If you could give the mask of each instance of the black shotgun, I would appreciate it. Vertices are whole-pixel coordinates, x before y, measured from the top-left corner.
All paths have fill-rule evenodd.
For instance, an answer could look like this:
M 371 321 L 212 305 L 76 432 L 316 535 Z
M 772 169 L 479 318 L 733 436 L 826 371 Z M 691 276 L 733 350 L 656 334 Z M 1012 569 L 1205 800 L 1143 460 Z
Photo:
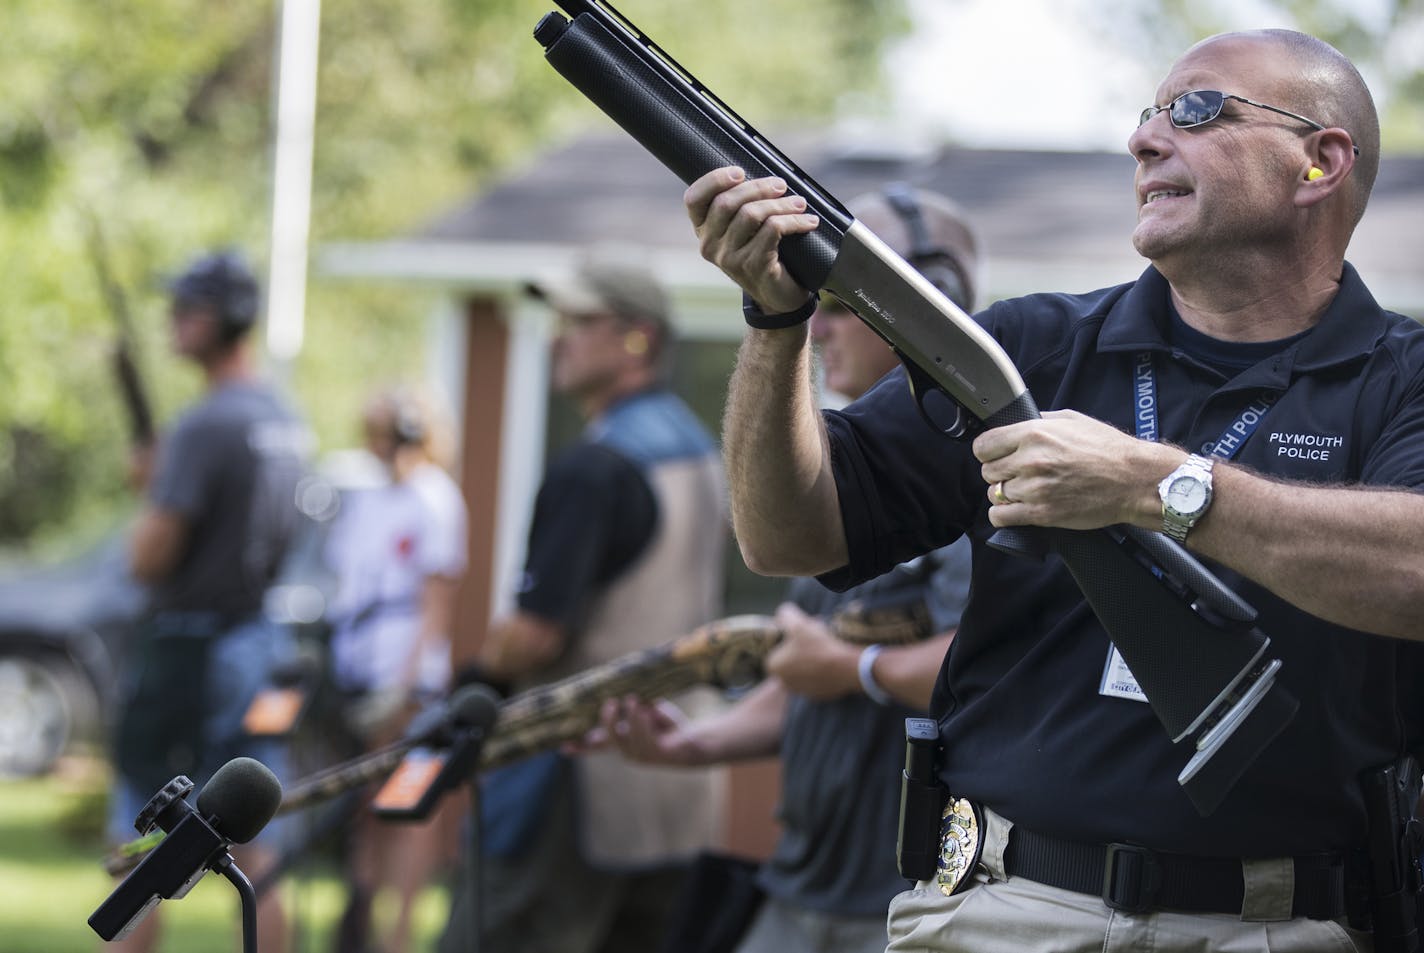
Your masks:
M 117 334 L 112 351 L 113 368 L 126 415 L 128 419 L 132 444 L 136 447 L 146 447 L 154 444 L 155 432 L 152 406 L 135 355 L 135 335 L 126 295 L 116 279 L 110 266 L 110 258 L 97 215 L 90 214 L 88 224 L 88 251 L 100 292 L 114 321 Z
M 1040 416 L 1012 360 L 990 335 L 854 217 L 839 202 L 606 2 L 599 0 L 555 0 L 573 20 L 551 11 L 533 31 L 550 65 L 687 184 L 718 167 L 737 165 L 751 177 L 777 175 L 821 218 L 816 231 L 783 239 L 779 251 L 786 268 L 809 290 L 828 292 L 841 300 L 895 349 L 905 366 L 920 408 L 939 393 L 957 405 L 957 419 L 947 432 L 958 437 Z M 1291 720 L 1299 703 L 1275 681 L 1281 662 L 1266 655 L 1269 639 L 1254 626 L 1256 612 L 1172 539 L 1126 525 L 1090 532 L 1050 529 L 999 531 L 991 542 L 999 548 L 1028 555 L 1056 554 L 1068 568 L 1136 678 L 1174 743 L 1192 737 L 1195 751 L 1178 778 L 1200 814 L 1211 814 L 1256 756 Z

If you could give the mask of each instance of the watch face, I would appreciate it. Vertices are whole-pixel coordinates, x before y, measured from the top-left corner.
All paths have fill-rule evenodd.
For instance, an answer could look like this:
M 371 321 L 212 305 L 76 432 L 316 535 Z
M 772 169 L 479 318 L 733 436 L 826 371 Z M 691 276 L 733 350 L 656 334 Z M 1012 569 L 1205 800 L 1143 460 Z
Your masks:
M 1165 503 L 1176 512 L 1188 514 L 1201 510 L 1206 501 L 1206 488 L 1203 482 L 1194 476 L 1182 475 L 1173 479 L 1167 489 Z

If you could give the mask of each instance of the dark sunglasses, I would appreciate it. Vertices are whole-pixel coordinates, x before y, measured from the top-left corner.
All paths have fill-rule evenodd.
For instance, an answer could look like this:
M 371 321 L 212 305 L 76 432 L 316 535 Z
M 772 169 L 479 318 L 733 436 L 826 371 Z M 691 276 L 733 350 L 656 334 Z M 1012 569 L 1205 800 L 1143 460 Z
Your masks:
M 1214 90 L 1197 90 L 1182 94 L 1167 105 L 1146 107 L 1139 116 L 1139 127 L 1161 112 L 1166 111 L 1173 126 L 1180 128 L 1192 128 L 1211 122 L 1220 116 L 1226 100 L 1232 100 L 1277 113 L 1302 122 L 1319 131 L 1324 131 L 1326 126 L 1305 117 L 1277 107 L 1253 101 L 1237 95 L 1224 93 Z M 1355 154 L 1359 155 L 1359 148 L 1352 145 Z

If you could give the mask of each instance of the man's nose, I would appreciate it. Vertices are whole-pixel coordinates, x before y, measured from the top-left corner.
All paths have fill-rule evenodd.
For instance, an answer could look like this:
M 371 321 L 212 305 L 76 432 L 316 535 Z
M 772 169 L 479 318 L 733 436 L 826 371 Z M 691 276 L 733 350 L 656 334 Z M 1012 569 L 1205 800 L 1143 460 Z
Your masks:
M 1129 137 L 1127 144 L 1129 153 L 1140 162 L 1156 157 L 1160 157 L 1172 150 L 1172 137 L 1175 130 L 1166 111 L 1162 110 L 1137 127 Z

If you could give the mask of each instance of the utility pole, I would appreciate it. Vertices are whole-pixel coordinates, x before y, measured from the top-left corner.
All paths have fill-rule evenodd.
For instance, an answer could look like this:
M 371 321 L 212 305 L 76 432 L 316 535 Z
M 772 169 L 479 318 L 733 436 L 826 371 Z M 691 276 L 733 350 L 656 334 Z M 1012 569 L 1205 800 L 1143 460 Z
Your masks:
M 273 179 L 266 343 L 265 347 L 283 380 L 303 345 L 311 206 L 311 193 L 320 24 L 320 0 L 282 0 L 276 85 L 276 125 L 273 159 Z

